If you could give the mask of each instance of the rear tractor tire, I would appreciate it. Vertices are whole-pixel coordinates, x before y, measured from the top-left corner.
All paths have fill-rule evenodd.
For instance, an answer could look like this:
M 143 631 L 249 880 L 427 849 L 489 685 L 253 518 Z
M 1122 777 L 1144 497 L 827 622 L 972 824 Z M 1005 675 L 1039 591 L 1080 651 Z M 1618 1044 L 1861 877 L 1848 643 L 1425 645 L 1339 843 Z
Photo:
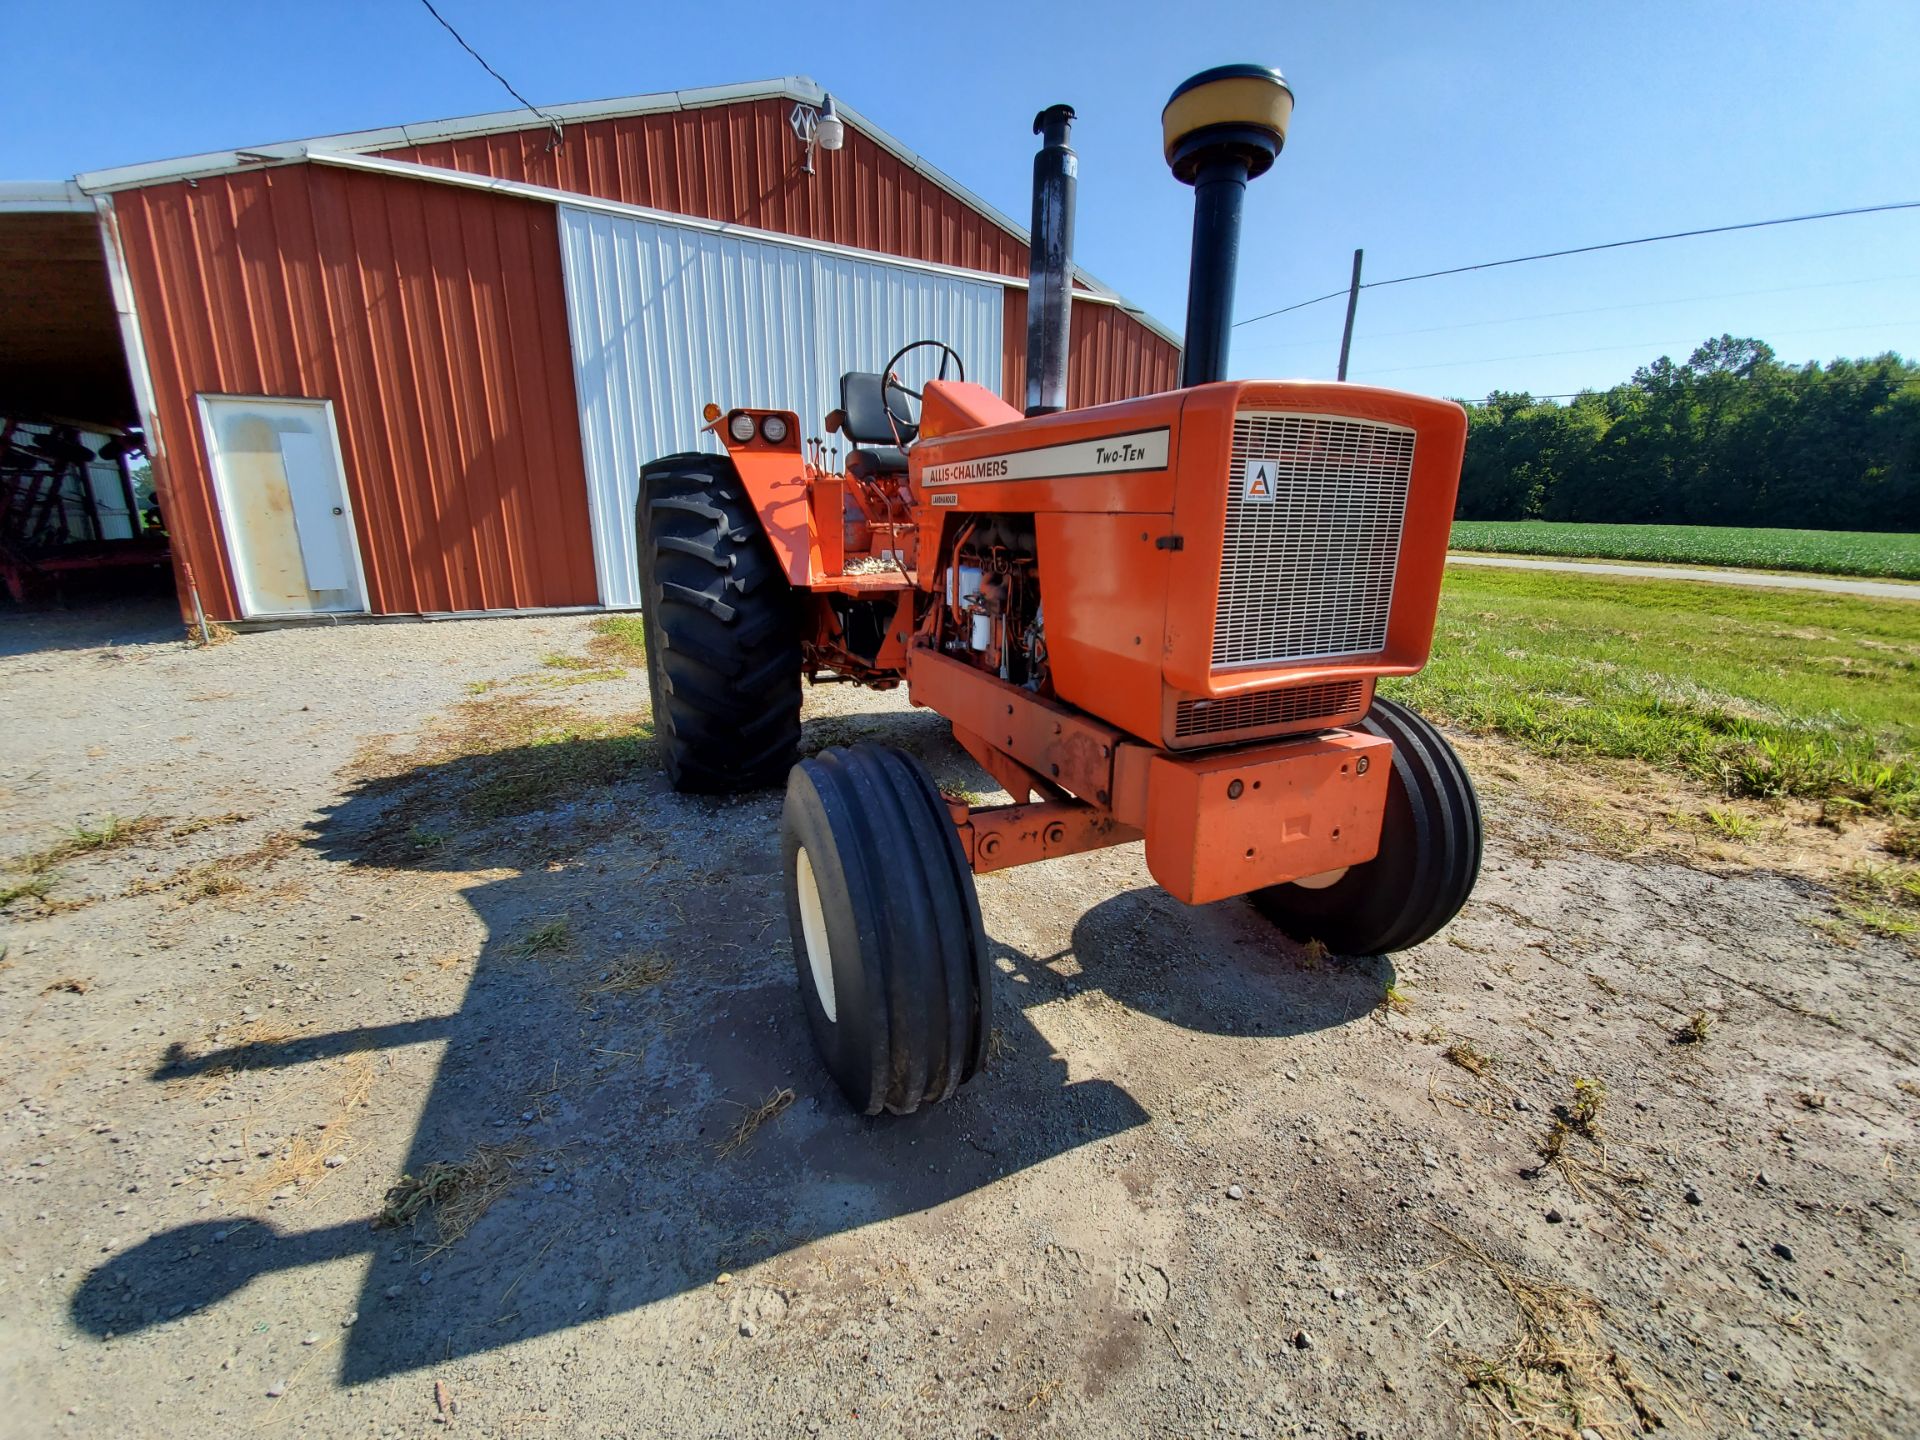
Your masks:
M 897 748 L 864 744 L 826 750 L 794 767 L 789 778 L 783 821 L 783 862 L 797 983 L 813 1036 L 826 1066 L 852 1106 L 863 1114 L 906 1113 L 945 1099 L 983 1067 L 991 1023 L 988 953 L 973 877 L 948 808 L 922 764 Z
M 1286 883 L 1256 891 L 1251 898 L 1256 908 L 1282 932 L 1301 943 L 1316 940 L 1342 955 L 1373 955 L 1411 949 L 1435 935 L 1457 914 L 1473 890 L 1482 858 L 1482 823 L 1477 798 L 1467 773 L 1445 738 L 1416 712 L 1389 700 L 1377 699 L 1359 728 L 1392 741 L 1394 754 L 1378 855 L 1374 860 L 1349 868 L 1337 881 L 1319 888 Z
M 797 755 L 800 730 L 801 658 L 798 603 L 730 458 L 687 452 L 650 463 L 642 469 L 637 514 L 639 576 L 646 619 L 648 677 L 656 735 L 668 776 L 676 791 L 715 794 L 770 788 L 781 784 Z

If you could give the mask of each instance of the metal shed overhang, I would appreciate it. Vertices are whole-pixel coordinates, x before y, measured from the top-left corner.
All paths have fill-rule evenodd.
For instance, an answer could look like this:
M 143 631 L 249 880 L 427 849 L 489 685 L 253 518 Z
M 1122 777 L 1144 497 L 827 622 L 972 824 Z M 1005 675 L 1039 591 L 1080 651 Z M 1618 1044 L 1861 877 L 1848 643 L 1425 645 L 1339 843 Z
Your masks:
M 68 182 L 0 183 L 0 414 L 23 419 L 64 421 L 95 427 L 130 428 L 140 423 L 124 347 L 122 324 L 96 202 Z

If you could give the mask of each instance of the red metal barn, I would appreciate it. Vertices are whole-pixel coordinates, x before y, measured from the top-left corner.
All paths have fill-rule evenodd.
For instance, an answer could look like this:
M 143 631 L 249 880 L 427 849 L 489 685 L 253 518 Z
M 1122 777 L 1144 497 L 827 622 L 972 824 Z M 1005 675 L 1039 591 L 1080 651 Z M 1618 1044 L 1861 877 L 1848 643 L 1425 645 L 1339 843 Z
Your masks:
M 62 192 L 62 224 L 90 209 L 102 238 L 99 332 L 122 337 L 126 375 L 96 386 L 101 419 L 141 425 L 147 435 L 186 609 L 188 569 L 208 616 L 225 620 L 635 605 L 631 517 L 640 463 L 670 451 L 712 447 L 698 431 L 703 402 L 776 406 L 821 418 L 841 370 L 876 367 L 901 344 L 927 334 L 951 341 L 977 378 L 1023 403 L 1026 232 L 844 106 L 845 148 L 809 155 L 794 121 L 826 98 L 810 79 L 789 79 L 556 108 L 558 131 L 524 111 L 337 136 L 84 174 Z M 1173 387 L 1180 353 L 1172 334 L 1081 274 L 1073 314 L 1072 403 L 1109 401 Z M 29 264 L 0 287 L 39 284 Z

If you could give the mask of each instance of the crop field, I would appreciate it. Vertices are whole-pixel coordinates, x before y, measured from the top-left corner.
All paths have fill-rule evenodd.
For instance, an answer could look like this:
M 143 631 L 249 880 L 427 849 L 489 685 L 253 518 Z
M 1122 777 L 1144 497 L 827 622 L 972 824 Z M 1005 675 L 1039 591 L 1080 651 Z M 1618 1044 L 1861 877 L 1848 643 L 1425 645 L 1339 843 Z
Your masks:
M 1448 571 L 1432 661 L 1423 673 L 1386 688 L 1436 718 L 1479 733 L 1502 735 L 1548 756 L 1635 759 L 1690 775 L 1731 796 L 1808 799 L 1842 812 L 1911 817 L 1920 813 L 1920 604 L 1791 591 L 1749 590 L 1692 583 L 1454 567 Z
M 1669 525 L 1562 523 L 1534 521 L 1456 521 L 1452 531 L 1452 548 L 1465 551 L 1708 565 L 1920 580 L 1920 534 Z

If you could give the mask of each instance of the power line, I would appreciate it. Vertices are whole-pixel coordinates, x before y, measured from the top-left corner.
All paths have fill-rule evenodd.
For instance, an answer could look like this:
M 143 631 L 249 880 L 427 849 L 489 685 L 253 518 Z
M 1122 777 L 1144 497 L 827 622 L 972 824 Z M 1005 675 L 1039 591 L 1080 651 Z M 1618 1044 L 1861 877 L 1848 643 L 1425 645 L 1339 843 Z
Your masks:
M 1370 369 L 1366 373 L 1370 375 L 1382 375 L 1495 363 L 1524 359 L 1561 357 L 1651 348 L 1662 345 L 1685 343 L 1676 341 L 1644 341 L 1625 344 L 1547 352 L 1540 352 Z M 1774 332 L 1781 336 L 1848 333 L 1857 331 L 1896 328 L 1920 323 L 1917 319 L 1904 319 L 1899 321 L 1837 326 L 1824 326 Z
M 1550 312 L 1537 312 L 1520 316 L 1462 322 L 1390 332 L 1369 332 L 1367 338 L 1373 340 L 1457 331 L 1463 329 L 1525 323 L 1548 318 L 1563 318 L 1687 304 L 1723 299 L 1791 293 L 1920 279 L 1920 272 L 1897 275 L 1746 290 L 1664 298 L 1655 300 Z M 1277 350 L 1315 348 L 1325 345 L 1325 340 L 1316 339 L 1254 346 L 1248 353 L 1262 356 Z
M 1535 261 L 1686 238 L 1834 218 L 1899 210 L 1920 208 L 1920 200 L 1882 204 L 1701 228 L 1587 245 L 1436 270 L 1364 283 L 1358 288 L 1369 289 Z M 1235 328 L 1268 319 L 1348 294 L 1349 286 L 1324 295 L 1233 322 Z
M 435 7 L 431 0 L 420 0 L 427 11 L 468 54 L 514 98 L 525 108 L 546 122 L 552 129 L 555 145 L 563 136 L 563 128 L 559 119 L 542 111 L 523 95 L 483 57 Z
M 1531 392 L 1514 392 L 1527 394 L 1532 400 L 1572 399 L 1588 394 L 1604 395 L 1606 391 L 1592 390 L 1591 391 L 1569 392 L 1536 395 Z M 1490 402 L 1485 399 L 1464 399 L 1459 402 L 1467 406 L 1484 406 Z

